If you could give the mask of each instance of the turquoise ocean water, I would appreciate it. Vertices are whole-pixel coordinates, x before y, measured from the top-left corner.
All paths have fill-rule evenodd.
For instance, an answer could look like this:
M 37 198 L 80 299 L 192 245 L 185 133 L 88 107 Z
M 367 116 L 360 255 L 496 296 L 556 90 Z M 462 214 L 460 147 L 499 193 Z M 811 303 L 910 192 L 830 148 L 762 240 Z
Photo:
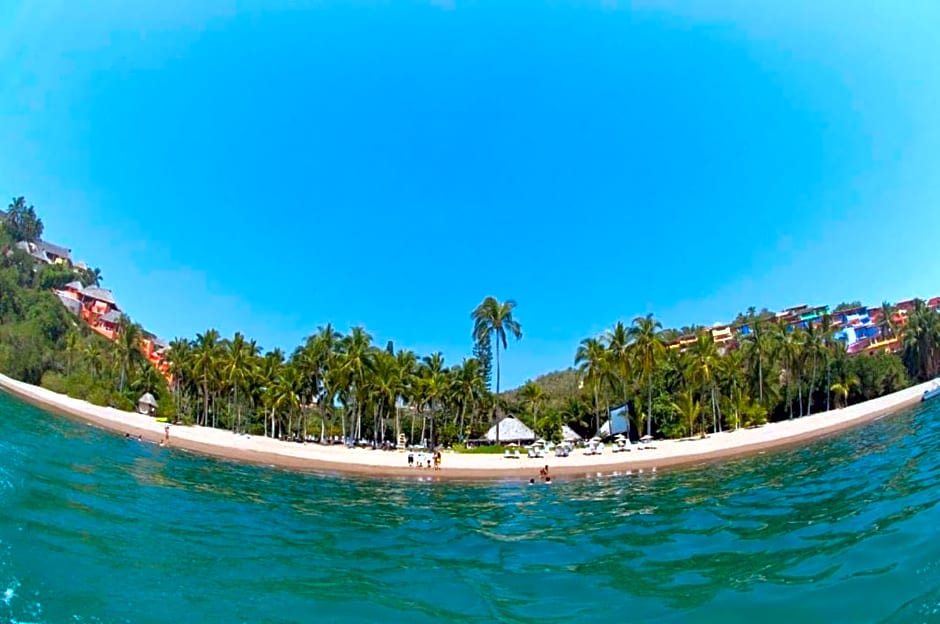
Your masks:
M 435 622 L 439 621 L 588 622 L 940 622 L 940 401 L 800 449 L 680 471 L 559 482 L 547 487 L 515 483 L 431 483 L 369 480 L 300 473 L 230 463 L 139 443 L 38 410 L 0 394 L 0 622 Z

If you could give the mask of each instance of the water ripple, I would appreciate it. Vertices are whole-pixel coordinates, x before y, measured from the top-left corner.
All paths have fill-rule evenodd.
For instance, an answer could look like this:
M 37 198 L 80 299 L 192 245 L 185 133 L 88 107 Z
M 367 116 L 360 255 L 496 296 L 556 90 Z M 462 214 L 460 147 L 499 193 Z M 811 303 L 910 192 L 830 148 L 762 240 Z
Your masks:
M 940 520 L 939 408 L 918 409 L 803 448 L 681 470 L 559 482 L 550 487 L 509 482 L 447 484 L 327 477 L 213 460 L 118 437 L 0 398 L 0 621 L 72 622 L 264 622 L 406 620 L 410 622 L 460 621 L 570 622 L 616 619 L 665 622 L 788 622 L 937 621 L 940 602 L 940 550 L 934 535 Z

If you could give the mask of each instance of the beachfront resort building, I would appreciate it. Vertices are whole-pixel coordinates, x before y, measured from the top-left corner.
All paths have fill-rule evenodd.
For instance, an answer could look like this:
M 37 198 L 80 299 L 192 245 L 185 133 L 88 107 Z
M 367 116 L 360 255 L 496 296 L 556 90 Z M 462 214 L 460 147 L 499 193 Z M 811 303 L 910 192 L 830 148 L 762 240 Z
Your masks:
M 80 318 L 95 332 L 111 341 L 117 340 L 123 314 L 113 294 L 110 290 L 96 286 L 84 286 L 78 281 L 72 281 L 61 289 L 54 289 L 55 293 L 63 304 L 71 313 Z M 141 350 L 151 363 L 169 380 L 169 366 L 165 359 L 165 354 L 168 344 L 156 336 L 145 331 L 141 344 Z
M 72 267 L 71 250 L 45 241 L 40 240 L 34 242 L 22 241 L 15 244 L 16 248 L 26 253 L 35 261 L 40 264 L 65 266 Z
M 830 314 L 829 306 L 811 306 L 804 304 L 788 308 L 773 314 L 772 321 L 785 327 L 788 332 L 799 328 L 805 330 L 812 326 L 818 327 L 828 314 L 834 333 L 833 337 L 841 343 L 850 355 L 869 354 L 886 351 L 897 352 L 903 347 L 902 337 L 908 316 L 915 306 L 915 299 L 907 299 L 894 304 L 891 319 L 885 321 L 883 308 L 860 306 L 840 309 Z M 752 333 L 752 328 L 745 323 L 716 324 L 709 330 L 715 343 L 723 351 L 739 347 L 739 338 L 746 337 Z M 667 343 L 669 349 L 684 351 L 697 342 L 697 334 L 685 334 Z M 929 299 L 926 304 L 933 309 L 940 309 L 940 295 Z

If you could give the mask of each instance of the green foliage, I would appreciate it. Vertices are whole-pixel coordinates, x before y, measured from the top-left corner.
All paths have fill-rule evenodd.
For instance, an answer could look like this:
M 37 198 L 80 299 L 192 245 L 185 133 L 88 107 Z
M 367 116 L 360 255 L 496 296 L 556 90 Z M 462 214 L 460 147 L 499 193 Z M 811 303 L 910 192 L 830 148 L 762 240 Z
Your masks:
M 853 301 L 847 302 L 840 302 L 832 311 L 833 314 L 847 310 L 850 310 L 858 308 L 862 306 L 861 302 L 857 300 Z
M 559 412 L 549 409 L 544 414 L 539 417 L 534 428 L 535 433 L 540 437 L 548 441 L 557 442 L 562 442 L 562 418 Z
M 76 279 L 76 272 L 69 268 L 61 265 L 44 265 L 39 268 L 36 279 L 37 287 L 43 290 L 60 289 Z
M 4 227 L 16 241 L 35 241 L 41 238 L 43 231 L 43 224 L 36 214 L 35 208 L 31 205 L 27 207 L 25 198 L 21 196 L 12 199 L 3 222 Z
M 162 415 L 171 416 L 174 411 L 174 403 L 163 378 L 143 356 L 140 350 L 141 329 L 126 318 L 122 323 L 117 342 L 111 342 L 92 332 L 83 322 L 72 316 L 51 289 L 63 286 L 77 277 L 73 270 L 59 266 L 37 265 L 31 257 L 11 245 L 16 240 L 37 240 L 42 234 L 42 225 L 33 208 L 25 206 L 25 200 L 18 198 L 11 203 L 11 210 L 0 233 L 0 371 L 8 376 L 100 405 L 109 405 L 121 409 L 133 409 L 140 394 L 148 391 L 157 396 Z

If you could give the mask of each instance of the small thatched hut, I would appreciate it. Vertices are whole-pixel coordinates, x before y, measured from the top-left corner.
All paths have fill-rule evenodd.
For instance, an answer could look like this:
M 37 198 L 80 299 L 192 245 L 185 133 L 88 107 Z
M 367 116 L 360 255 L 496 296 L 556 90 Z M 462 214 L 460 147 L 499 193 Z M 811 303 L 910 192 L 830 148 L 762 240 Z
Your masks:
M 139 413 L 151 416 L 155 415 L 157 407 L 157 403 L 154 397 L 151 393 L 148 392 L 142 395 L 138 401 L 138 411 Z

